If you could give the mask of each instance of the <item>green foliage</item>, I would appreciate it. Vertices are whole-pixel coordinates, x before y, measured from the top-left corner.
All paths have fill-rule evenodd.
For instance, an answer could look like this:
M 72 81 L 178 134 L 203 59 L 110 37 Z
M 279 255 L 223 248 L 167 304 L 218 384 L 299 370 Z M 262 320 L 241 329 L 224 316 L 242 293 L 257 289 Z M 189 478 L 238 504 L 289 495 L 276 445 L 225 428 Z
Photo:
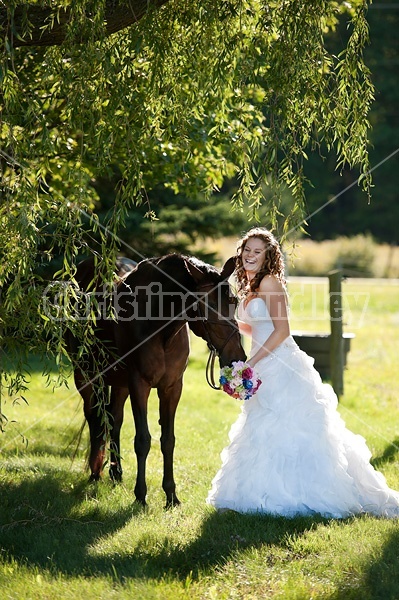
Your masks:
M 271 225 L 276 227 L 279 215 L 278 188 L 289 186 L 293 199 L 282 233 L 301 221 L 303 204 L 303 164 L 308 149 L 323 141 L 337 152 L 337 165 L 357 166 L 363 174 L 365 187 L 369 186 L 367 154 L 367 113 L 373 93 L 361 53 L 367 41 L 366 0 L 348 3 L 329 0 L 269 2 L 258 0 L 224 2 L 172 0 L 150 11 L 138 23 L 108 36 L 103 22 L 110 3 L 103 0 L 34 3 L 36 8 L 49 7 L 55 11 L 42 25 L 48 35 L 68 9 L 70 17 L 66 38 L 59 47 L 17 46 L 18 35 L 29 36 L 35 25 L 24 11 L 17 28 L 17 9 L 28 5 L 19 0 L 0 10 L 15 34 L 3 35 L 0 50 L 0 73 L 2 100 L 0 127 L 1 206 L 0 219 L 2 346 L 9 352 L 11 363 L 28 350 L 64 354 L 62 324 L 44 320 L 39 300 L 47 284 L 53 257 L 63 257 L 57 279 L 72 280 L 79 255 L 93 251 L 105 257 L 105 276 L 111 277 L 113 260 L 119 249 L 118 235 L 127 224 L 128 210 L 147 202 L 148 192 L 161 184 L 189 198 L 208 195 L 235 174 L 240 184 L 232 202 L 256 213 L 266 204 Z M 100 224 L 94 210 L 98 197 L 95 184 L 99 177 L 115 172 L 116 165 L 122 171 L 117 196 L 106 218 Z M 324 34 L 337 25 L 339 14 L 348 10 L 350 34 L 347 49 L 337 58 L 326 49 Z M 81 330 L 82 343 L 91 345 L 87 328 Z M 189 231 L 190 216 L 186 208 L 185 228 Z

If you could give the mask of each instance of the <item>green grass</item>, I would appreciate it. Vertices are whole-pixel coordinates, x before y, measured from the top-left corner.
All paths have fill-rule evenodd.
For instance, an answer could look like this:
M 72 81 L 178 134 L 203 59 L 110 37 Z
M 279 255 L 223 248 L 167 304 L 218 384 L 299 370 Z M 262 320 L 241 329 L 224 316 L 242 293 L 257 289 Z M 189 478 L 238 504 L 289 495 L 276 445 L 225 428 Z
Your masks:
M 122 439 L 124 483 L 113 488 L 106 475 L 98 485 L 88 485 L 85 465 L 86 433 L 79 443 L 77 436 L 82 420 L 82 407 L 74 389 L 45 387 L 44 378 L 34 369 L 26 397 L 29 403 L 13 404 L 10 398 L 2 409 L 10 421 L 0 439 L 0 588 L 2 598 L 22 599 L 79 598 L 192 599 L 307 599 L 311 598 L 346 599 L 397 599 L 399 530 L 397 522 L 365 516 L 341 521 L 312 518 L 290 519 L 216 512 L 204 503 L 211 480 L 219 466 L 219 453 L 226 443 L 229 428 L 239 412 L 239 403 L 209 388 L 205 381 L 205 346 L 195 338 L 185 380 L 184 393 L 177 413 L 175 475 L 182 506 L 169 511 L 162 510 L 165 501 L 161 487 L 162 469 L 156 396 L 150 401 L 150 428 L 154 439 L 148 463 L 148 510 L 140 510 L 133 502 L 135 463 L 132 441 L 134 433 L 131 414 L 127 404 Z M 345 315 L 349 322 L 344 329 L 355 333 L 345 375 L 345 392 L 339 408 L 349 428 L 365 437 L 372 452 L 374 464 L 385 474 L 391 486 L 399 489 L 399 384 L 396 373 L 399 326 L 399 285 L 349 281 L 344 284 L 347 303 Z M 313 331 L 328 331 L 325 284 L 290 283 L 293 328 Z M 363 293 L 367 301 L 366 307 L 354 295 Z

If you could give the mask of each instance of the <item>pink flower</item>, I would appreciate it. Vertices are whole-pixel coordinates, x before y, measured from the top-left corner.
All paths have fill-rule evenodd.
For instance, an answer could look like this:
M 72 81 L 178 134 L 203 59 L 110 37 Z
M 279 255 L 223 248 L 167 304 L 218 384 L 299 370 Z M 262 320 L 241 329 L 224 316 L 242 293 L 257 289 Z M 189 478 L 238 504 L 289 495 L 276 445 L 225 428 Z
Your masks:
M 234 392 L 234 390 L 230 385 L 229 383 L 225 383 L 227 384 L 223 384 L 223 391 L 225 391 L 228 395 L 233 396 Z
M 253 388 L 253 393 L 256 393 L 259 388 L 261 384 L 262 383 L 260 379 L 257 379 L 257 380 L 254 387 Z
M 243 379 L 252 379 L 254 373 L 251 367 L 247 367 L 242 371 L 242 375 L 241 373 Z

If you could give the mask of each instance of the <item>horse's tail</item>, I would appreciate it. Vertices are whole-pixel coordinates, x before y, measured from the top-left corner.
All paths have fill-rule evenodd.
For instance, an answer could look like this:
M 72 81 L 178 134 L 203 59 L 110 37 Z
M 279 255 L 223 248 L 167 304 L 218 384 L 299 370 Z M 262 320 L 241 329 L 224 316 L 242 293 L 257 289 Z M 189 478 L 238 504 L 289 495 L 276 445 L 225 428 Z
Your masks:
M 71 462 L 73 463 L 76 457 L 81 441 L 83 433 L 86 423 L 86 419 L 83 419 L 83 421 L 76 435 L 75 434 L 73 438 L 71 441 L 68 446 L 69 448 L 73 443 L 75 447 L 72 456 L 72 460 Z M 86 457 L 86 468 L 89 468 L 88 467 L 89 446 L 86 451 L 87 456 Z

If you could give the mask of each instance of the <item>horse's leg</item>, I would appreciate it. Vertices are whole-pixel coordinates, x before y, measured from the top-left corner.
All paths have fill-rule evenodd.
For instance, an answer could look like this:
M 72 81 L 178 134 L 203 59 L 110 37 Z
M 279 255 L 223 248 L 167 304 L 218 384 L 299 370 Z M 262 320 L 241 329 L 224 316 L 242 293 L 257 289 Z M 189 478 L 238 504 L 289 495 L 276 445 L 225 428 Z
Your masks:
M 110 434 L 110 465 L 109 472 L 111 479 L 115 482 L 120 482 L 122 479 L 122 470 L 120 452 L 120 433 L 123 421 L 124 413 L 124 405 L 129 392 L 128 388 L 115 386 L 111 386 L 110 410 L 112 417 L 112 428 Z
M 129 390 L 136 431 L 134 442 L 134 447 L 137 459 L 137 472 L 135 488 L 134 490 L 136 501 L 145 506 L 146 502 L 147 487 L 146 482 L 146 461 L 151 445 L 151 438 L 148 426 L 147 410 L 148 402 L 148 398 L 151 388 L 149 384 L 139 377 L 135 377 L 129 376 Z
M 165 386 L 160 386 L 158 389 L 160 420 L 161 430 L 161 449 L 163 456 L 164 465 L 163 480 L 162 486 L 166 495 L 166 509 L 181 503 L 176 495 L 176 488 L 174 479 L 173 462 L 175 443 L 174 426 L 176 410 L 179 402 L 182 390 L 182 377 L 171 385 Z
M 89 426 L 90 438 L 90 444 L 89 465 L 91 474 L 90 481 L 96 481 L 100 479 L 102 471 L 105 453 L 106 439 L 107 430 L 103 416 L 102 411 L 106 409 L 107 397 L 108 389 L 99 386 L 87 381 L 81 372 L 78 369 L 75 373 L 75 384 L 83 399 L 84 405 L 84 414 Z

